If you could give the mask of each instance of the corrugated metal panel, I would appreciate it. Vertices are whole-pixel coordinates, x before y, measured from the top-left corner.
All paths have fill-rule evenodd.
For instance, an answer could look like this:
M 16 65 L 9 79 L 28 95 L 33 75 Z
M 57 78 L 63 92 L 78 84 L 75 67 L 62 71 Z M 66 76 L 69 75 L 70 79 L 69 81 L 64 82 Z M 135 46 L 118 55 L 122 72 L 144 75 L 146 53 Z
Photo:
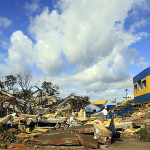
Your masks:
M 140 80 L 144 78 L 145 78 L 145 77 L 150 75 L 150 67 L 144 70 L 134 77 L 133 78 L 133 84 L 134 84 Z
M 146 94 L 145 94 L 134 98 L 134 102 L 135 104 L 140 103 L 146 102 L 150 101 L 150 93 Z

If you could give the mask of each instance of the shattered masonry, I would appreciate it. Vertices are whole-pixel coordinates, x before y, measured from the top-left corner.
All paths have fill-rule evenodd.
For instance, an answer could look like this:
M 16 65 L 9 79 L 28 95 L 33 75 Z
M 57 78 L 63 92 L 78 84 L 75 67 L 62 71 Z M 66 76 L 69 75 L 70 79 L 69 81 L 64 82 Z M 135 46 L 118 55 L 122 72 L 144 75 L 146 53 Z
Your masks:
M 101 113 L 96 113 L 91 116 L 87 116 L 85 110 L 86 106 L 90 103 L 88 97 L 84 97 L 76 96 L 73 94 L 62 100 L 56 97 L 45 96 L 41 96 L 33 97 L 33 99 L 29 99 L 30 107 L 29 114 L 22 114 L 22 102 L 19 103 L 18 99 L 13 95 L 6 90 L 1 88 L 0 94 L 1 110 L 0 128 L 1 132 L 0 136 L 4 143 L 5 144 L 1 144 L 1 148 L 14 147 L 24 147 L 24 148 L 36 146 L 40 147 L 49 146 L 82 146 L 86 148 L 90 148 L 95 149 L 100 148 L 105 145 L 107 146 L 111 146 L 112 136 L 112 132 L 108 128 L 112 119 L 103 119 Z M 120 138 L 129 138 L 136 137 L 139 130 L 143 128 L 150 132 L 150 103 L 146 103 L 140 107 L 136 107 L 134 111 L 128 114 L 121 117 L 114 118 L 114 123 L 115 131 L 120 133 Z M 113 112 L 117 111 L 121 109 L 127 105 L 133 105 L 132 101 L 128 101 L 112 110 Z M 136 128 L 138 124 L 139 128 Z M 16 143 L 20 142 L 20 144 Z

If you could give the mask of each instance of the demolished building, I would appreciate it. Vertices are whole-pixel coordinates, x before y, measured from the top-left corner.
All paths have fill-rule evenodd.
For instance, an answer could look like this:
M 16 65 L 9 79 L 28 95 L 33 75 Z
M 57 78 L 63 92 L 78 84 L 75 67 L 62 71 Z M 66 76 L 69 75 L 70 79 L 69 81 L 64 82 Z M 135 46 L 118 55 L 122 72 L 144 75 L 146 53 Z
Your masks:
M 86 148 L 99 148 L 105 145 L 108 146 L 111 144 L 113 132 L 112 133 L 111 127 L 113 127 L 115 131 L 119 133 L 121 138 L 131 138 L 136 137 L 138 132 L 141 128 L 145 129 L 148 134 L 150 131 L 150 102 L 144 99 L 139 103 L 135 103 L 134 99 L 128 99 L 115 107 L 115 108 L 111 110 L 113 118 L 107 119 L 103 119 L 99 112 L 92 116 L 86 116 L 86 106 L 92 103 L 89 101 L 89 97 L 83 97 L 70 94 L 67 98 L 61 99 L 57 97 L 38 94 L 34 97 L 30 96 L 28 103 L 29 113 L 23 114 L 22 111 L 25 107 L 23 107 L 23 103 L 20 98 L 16 97 L 5 89 L 0 89 L 1 114 L 0 125 L 3 127 L 8 125 L 9 119 L 13 125 L 8 129 L 6 133 L 1 135 L 1 138 L 5 141 L 9 140 L 8 145 L 13 141 L 15 146 L 15 142 L 19 141 L 23 144 L 28 147 L 32 147 L 36 145 L 37 147 L 52 146 L 83 146 Z M 137 91 L 136 91 L 136 86 L 134 86 L 134 92 L 138 93 L 140 90 L 144 90 L 149 87 L 148 77 L 142 75 L 142 78 L 146 79 L 146 85 L 145 80 L 141 79 L 137 83 L 137 89 L 142 81 L 145 86 Z M 95 105 L 106 104 L 106 100 L 93 103 Z M 11 140 L 10 131 L 12 136 L 14 140 Z M 40 92 L 38 90 L 34 92 Z M 149 69 L 145 71 L 148 72 Z

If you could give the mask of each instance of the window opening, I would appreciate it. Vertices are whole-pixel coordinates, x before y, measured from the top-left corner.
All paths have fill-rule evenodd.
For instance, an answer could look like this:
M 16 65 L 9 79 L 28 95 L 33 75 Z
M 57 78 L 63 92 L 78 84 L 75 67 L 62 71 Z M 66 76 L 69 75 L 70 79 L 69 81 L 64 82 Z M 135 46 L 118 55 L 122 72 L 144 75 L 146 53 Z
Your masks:
M 138 82 L 138 90 L 141 90 L 142 88 L 141 84 L 141 80 L 139 81 Z
M 134 90 L 136 93 L 137 89 L 137 84 L 138 83 L 134 84 Z
M 142 87 L 143 89 L 146 88 L 146 79 L 143 79 L 142 82 Z

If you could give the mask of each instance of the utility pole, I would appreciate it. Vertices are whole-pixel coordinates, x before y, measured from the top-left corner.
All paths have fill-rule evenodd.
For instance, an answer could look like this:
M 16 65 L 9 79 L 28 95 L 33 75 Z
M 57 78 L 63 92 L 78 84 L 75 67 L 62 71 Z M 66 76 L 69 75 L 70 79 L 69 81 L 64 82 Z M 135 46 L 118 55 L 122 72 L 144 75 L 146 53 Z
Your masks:
M 125 98 L 126 98 L 126 101 L 129 97 L 130 98 L 132 97 L 128 96 L 128 89 L 125 89 L 126 93 L 126 97 L 122 97 Z
M 116 106 L 117 108 L 117 102 L 115 97 Z

